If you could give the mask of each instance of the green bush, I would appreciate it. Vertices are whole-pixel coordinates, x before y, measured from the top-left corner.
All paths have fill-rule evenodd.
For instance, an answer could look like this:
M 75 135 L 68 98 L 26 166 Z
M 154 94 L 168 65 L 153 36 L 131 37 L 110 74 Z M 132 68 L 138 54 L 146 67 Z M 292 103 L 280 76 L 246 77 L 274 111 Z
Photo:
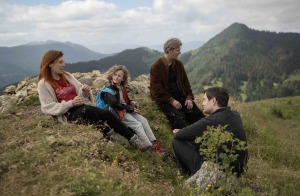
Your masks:
M 271 113 L 273 115 L 278 118 L 284 119 L 283 114 L 281 110 L 276 108 L 272 108 Z
M 246 150 L 246 142 L 245 142 L 233 137 L 233 134 L 226 130 L 227 125 L 225 126 L 212 127 L 208 126 L 206 130 L 201 137 L 196 138 L 195 142 L 199 144 L 199 153 L 203 156 L 205 161 L 216 163 L 217 171 L 222 171 L 222 173 L 216 175 L 216 180 L 214 184 L 208 184 L 207 187 L 201 189 L 197 188 L 192 189 L 192 195 L 197 194 L 226 195 L 233 195 L 240 192 L 246 192 L 246 189 L 243 189 L 235 176 L 232 172 L 233 167 L 229 166 L 232 162 L 236 161 L 238 156 L 237 151 L 242 151 Z M 247 189 L 248 193 L 252 192 Z M 210 180 L 211 176 L 206 180 Z

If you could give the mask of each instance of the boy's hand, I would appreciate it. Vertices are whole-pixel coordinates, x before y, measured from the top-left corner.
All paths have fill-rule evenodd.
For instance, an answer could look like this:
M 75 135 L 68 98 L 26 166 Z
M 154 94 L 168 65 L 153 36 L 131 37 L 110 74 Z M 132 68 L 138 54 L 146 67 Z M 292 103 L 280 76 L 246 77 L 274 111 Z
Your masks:
M 174 129 L 173 132 L 175 134 L 181 129 Z

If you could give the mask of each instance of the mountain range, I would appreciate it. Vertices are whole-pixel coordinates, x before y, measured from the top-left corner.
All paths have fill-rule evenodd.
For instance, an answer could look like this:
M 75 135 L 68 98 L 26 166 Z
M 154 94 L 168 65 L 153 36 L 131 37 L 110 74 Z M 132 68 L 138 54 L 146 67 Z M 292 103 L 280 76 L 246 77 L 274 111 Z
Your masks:
M 104 57 L 109 56 L 108 54 L 103 54 L 95 52 L 83 46 L 76 44 L 68 42 L 64 43 L 55 41 L 47 41 L 45 42 L 35 42 L 24 45 L 17 46 L 13 47 L 0 47 L 0 88 L 1 88 L 9 84 L 17 82 L 21 80 L 26 77 L 32 76 L 38 74 L 40 63 L 41 58 L 44 52 L 51 49 L 62 50 L 65 55 L 65 63 L 73 63 L 81 61 L 99 60 Z
M 180 56 L 180 60 L 185 64 L 186 69 L 194 94 L 199 93 L 204 91 L 207 87 L 216 85 L 223 86 L 229 89 L 230 94 L 239 98 L 245 101 L 250 101 L 276 97 L 283 97 L 296 95 L 300 95 L 300 33 L 280 33 L 265 31 L 259 31 L 248 28 L 245 24 L 234 23 L 204 44 L 199 43 L 199 47 L 184 53 Z M 151 64 L 163 54 L 161 51 L 150 49 L 146 47 L 140 47 L 133 49 L 128 49 L 116 54 L 107 55 L 99 54 L 98 59 L 82 60 L 77 59 L 77 62 L 68 62 L 67 58 L 81 54 L 83 52 L 73 53 L 69 52 L 65 49 L 65 57 L 67 65 L 65 69 L 71 72 L 89 72 L 93 70 L 107 71 L 107 69 L 115 64 L 121 64 L 127 66 L 130 73 L 131 77 L 136 77 L 142 74 L 149 74 Z M 24 65 L 17 69 L 25 69 Z M 42 57 L 40 52 L 38 58 Z M 0 55 L 4 54 L 0 50 Z M 38 69 L 38 65 L 34 66 Z
M 300 33 L 280 33 L 254 30 L 249 28 L 244 24 L 234 23 L 199 48 L 184 53 L 179 57 L 185 65 L 188 76 L 194 93 L 199 93 L 204 91 L 207 87 L 216 85 L 225 87 L 229 90 L 230 94 L 244 101 L 250 101 L 276 97 L 283 97 L 296 95 L 300 95 Z M 95 61 L 82 63 L 82 62 L 72 64 L 66 68 L 71 72 L 80 71 L 87 72 L 95 69 L 104 71 L 115 64 L 121 64 L 127 66 L 133 78 L 141 74 L 149 74 L 151 64 L 163 54 L 159 51 L 151 50 L 147 48 L 138 48 L 124 51 L 118 54 Z
M 139 46 L 131 46 L 127 45 L 128 48 L 123 50 L 125 46 L 119 45 L 121 52 L 115 53 L 101 53 L 95 52 L 83 46 L 69 42 L 61 42 L 49 40 L 44 42 L 34 42 L 23 45 L 11 47 L 0 47 L 0 90 L 6 86 L 17 82 L 27 77 L 33 76 L 38 74 L 39 68 L 39 64 L 42 54 L 46 51 L 50 49 L 62 50 L 65 55 L 65 62 L 68 63 L 95 61 L 103 58 L 111 56 L 115 54 L 117 59 L 120 56 L 126 56 L 128 52 L 135 52 L 140 53 L 136 49 L 141 47 Z M 204 43 L 199 41 L 192 42 L 188 42 L 184 44 L 183 51 L 188 51 L 200 47 Z M 149 69 L 140 68 L 139 68 L 133 71 L 134 76 L 139 73 L 146 73 L 144 72 Z M 162 52 L 162 45 L 156 45 L 152 46 L 148 46 L 153 50 L 157 50 Z M 131 67 L 140 63 L 135 60 L 127 59 L 128 65 L 129 63 Z M 109 58 L 103 62 L 113 62 L 114 58 Z M 103 51 L 105 48 L 103 45 Z M 108 66 L 104 67 L 108 69 Z M 84 70 L 88 70 L 85 67 Z M 151 53 L 153 52 L 147 50 Z M 149 54 L 150 56 L 153 54 Z
M 130 76 L 134 78 L 142 74 L 149 74 L 151 64 L 158 58 L 164 54 L 161 52 L 144 47 L 139 47 L 141 48 L 123 50 L 124 51 L 109 57 L 104 58 L 96 61 L 80 62 L 72 64 L 67 64 L 64 69 L 70 72 L 89 72 L 93 70 L 99 70 L 103 72 L 108 70 L 112 66 L 116 64 L 125 65 L 129 71 Z

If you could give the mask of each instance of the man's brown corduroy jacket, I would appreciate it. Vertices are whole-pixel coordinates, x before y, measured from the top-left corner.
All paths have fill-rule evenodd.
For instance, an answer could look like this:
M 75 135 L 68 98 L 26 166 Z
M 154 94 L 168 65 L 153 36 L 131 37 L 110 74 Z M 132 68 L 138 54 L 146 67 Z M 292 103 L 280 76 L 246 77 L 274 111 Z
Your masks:
M 169 90 L 168 75 L 168 73 L 169 67 L 165 58 L 166 57 L 161 57 L 161 58 L 156 61 L 156 62 L 152 64 L 150 72 L 150 95 L 153 101 L 155 101 L 161 108 L 163 104 L 164 103 L 172 104 L 174 100 Z M 194 98 L 189 81 L 186 74 L 183 64 L 178 60 L 174 60 L 172 66 L 174 70 L 174 73 L 176 73 L 177 83 L 178 87 L 181 92 L 182 95 L 186 97 L 187 100 L 193 100 Z

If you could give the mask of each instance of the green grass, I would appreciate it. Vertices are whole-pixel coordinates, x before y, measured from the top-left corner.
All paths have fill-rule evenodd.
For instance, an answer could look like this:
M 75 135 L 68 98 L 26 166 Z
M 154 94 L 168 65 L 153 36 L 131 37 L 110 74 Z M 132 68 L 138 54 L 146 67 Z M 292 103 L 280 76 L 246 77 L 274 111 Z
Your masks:
M 261 187 L 272 193 L 282 195 L 298 195 L 300 191 L 299 184 L 300 186 L 300 151 L 298 138 L 300 138 L 300 116 L 298 112 L 300 108 L 300 96 L 277 99 L 270 99 L 251 103 L 243 104 L 241 108 L 241 113 L 243 117 L 245 127 L 248 135 L 249 143 L 250 159 L 249 170 L 245 177 L 250 177 L 254 180 L 259 180 Z
M 160 157 L 150 152 L 140 152 L 129 145 L 123 146 L 117 143 L 107 143 L 102 140 L 102 134 L 91 126 L 68 124 L 59 124 L 51 117 L 41 114 L 37 97 L 32 97 L 22 104 L 15 106 L 10 113 L 0 114 L 0 195 L 135 195 L 195 195 L 192 188 L 184 187 L 184 182 L 189 177 L 180 175 L 178 166 L 172 156 L 165 158 Z M 231 106 L 241 113 L 248 139 L 250 156 L 247 173 L 240 179 L 241 188 L 240 195 L 294 195 L 298 195 L 300 191 L 300 150 L 299 146 L 300 126 L 300 97 L 290 97 L 286 98 L 265 100 L 257 102 L 241 103 L 231 100 Z M 166 119 L 155 104 L 146 97 L 137 99 L 141 106 L 141 112 L 148 120 L 158 140 L 173 154 L 171 146 L 172 133 Z M 196 96 L 196 102 L 200 107 L 201 96 Z

